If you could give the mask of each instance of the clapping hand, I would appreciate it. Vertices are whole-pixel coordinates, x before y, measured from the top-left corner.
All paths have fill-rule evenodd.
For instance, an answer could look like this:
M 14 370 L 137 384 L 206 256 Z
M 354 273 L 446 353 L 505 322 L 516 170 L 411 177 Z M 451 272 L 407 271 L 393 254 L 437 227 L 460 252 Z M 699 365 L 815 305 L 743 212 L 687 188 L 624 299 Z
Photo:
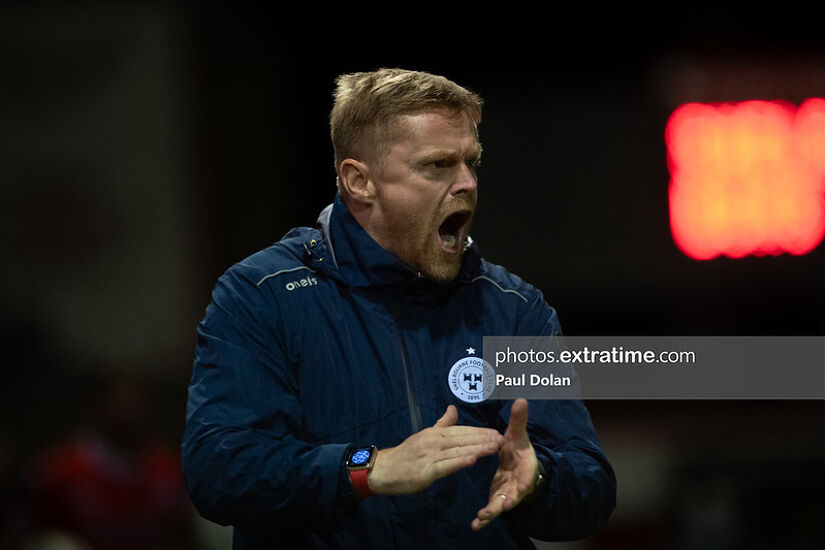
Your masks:
M 527 434 L 528 402 L 524 399 L 518 399 L 512 405 L 509 423 L 499 453 L 499 465 L 491 484 L 488 505 L 478 511 L 477 516 L 471 523 L 472 530 L 480 530 L 505 511 L 511 510 L 534 490 L 538 472 L 538 459 Z

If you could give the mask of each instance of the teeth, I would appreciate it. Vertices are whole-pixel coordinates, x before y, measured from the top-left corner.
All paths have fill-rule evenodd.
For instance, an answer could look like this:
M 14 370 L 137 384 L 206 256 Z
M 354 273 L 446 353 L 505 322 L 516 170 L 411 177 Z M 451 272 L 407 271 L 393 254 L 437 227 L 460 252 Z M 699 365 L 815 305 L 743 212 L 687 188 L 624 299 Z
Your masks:
M 456 241 L 456 237 L 453 235 L 445 235 L 441 237 L 441 238 L 444 245 L 449 248 L 453 248 L 455 245 Z

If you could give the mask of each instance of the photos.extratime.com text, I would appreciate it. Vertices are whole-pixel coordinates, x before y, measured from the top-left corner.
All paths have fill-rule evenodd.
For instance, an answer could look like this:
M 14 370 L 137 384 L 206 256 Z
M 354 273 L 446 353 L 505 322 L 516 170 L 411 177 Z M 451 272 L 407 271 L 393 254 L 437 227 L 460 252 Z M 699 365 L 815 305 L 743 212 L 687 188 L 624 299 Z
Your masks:
M 495 366 L 498 367 L 503 364 L 622 364 L 696 364 L 696 353 L 690 350 L 672 351 L 662 351 L 626 349 L 622 346 L 614 346 L 608 349 L 591 349 L 586 346 L 581 349 L 547 350 L 513 350 L 509 346 L 504 350 L 495 351 Z
M 521 397 L 535 399 L 825 399 L 825 336 L 557 336 L 484 337 L 483 361 L 495 372 L 495 387 L 490 399 L 512 399 Z

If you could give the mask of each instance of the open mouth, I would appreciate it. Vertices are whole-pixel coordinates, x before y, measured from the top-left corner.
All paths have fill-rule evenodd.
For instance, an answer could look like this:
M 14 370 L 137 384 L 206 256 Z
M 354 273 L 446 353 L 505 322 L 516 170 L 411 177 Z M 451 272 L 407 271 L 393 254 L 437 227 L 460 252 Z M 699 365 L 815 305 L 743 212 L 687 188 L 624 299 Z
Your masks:
M 452 214 L 447 217 L 438 228 L 438 234 L 442 249 L 451 252 L 458 252 L 461 248 L 466 232 L 466 228 L 469 223 L 472 216 L 471 211 L 460 211 Z

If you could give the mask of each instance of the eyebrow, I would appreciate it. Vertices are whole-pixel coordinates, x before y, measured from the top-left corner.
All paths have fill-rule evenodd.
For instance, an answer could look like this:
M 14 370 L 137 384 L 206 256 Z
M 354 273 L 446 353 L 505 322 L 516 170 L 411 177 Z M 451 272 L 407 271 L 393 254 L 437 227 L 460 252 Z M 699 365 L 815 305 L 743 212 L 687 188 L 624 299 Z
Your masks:
M 449 161 L 470 160 L 477 161 L 481 158 L 483 149 L 480 144 L 468 151 L 466 155 L 463 158 L 454 151 L 450 150 L 437 150 L 429 153 L 418 160 L 417 164 L 424 165 L 436 161 Z

